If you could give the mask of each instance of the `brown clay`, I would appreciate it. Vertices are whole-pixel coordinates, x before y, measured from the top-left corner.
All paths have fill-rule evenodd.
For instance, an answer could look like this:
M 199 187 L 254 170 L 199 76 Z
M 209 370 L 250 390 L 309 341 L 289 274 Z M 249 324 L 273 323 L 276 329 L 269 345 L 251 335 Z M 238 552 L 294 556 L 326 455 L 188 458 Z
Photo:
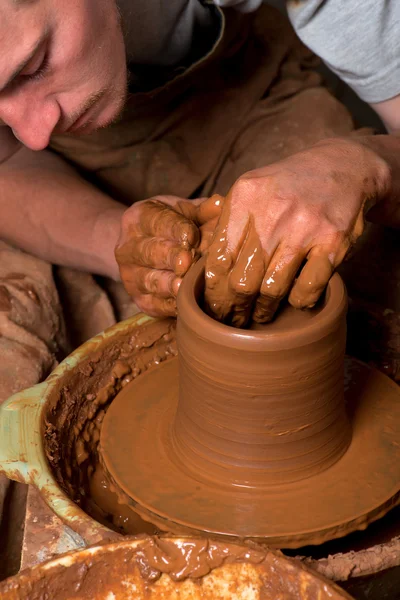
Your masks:
M 0 595 L 3 600 L 24 600 L 28 598 L 54 598 L 58 600 L 110 599 L 161 600 L 176 598 L 183 600 L 225 600 L 229 598 L 260 598 L 267 600 L 282 598 L 286 600 L 350 600 L 350 596 L 334 584 L 306 568 L 298 561 L 284 557 L 281 553 L 251 544 L 241 546 L 204 539 L 186 539 L 142 536 L 135 539 L 125 540 L 118 543 L 94 547 L 75 553 L 71 553 L 52 561 L 21 572 L 18 576 L 0 583 Z
M 178 298 L 179 314 L 177 335 L 179 359 L 173 359 L 153 368 L 123 390 L 112 403 L 104 420 L 100 441 L 102 458 L 120 499 L 162 529 L 178 533 L 199 532 L 266 540 L 271 546 L 294 547 L 342 536 L 366 525 L 383 514 L 399 500 L 399 452 L 394 425 L 400 419 L 397 387 L 382 376 L 353 361 L 348 364 L 346 380 L 343 376 L 346 295 L 340 279 L 337 275 L 331 281 L 323 304 L 313 312 L 305 313 L 286 307 L 274 323 L 261 330 L 239 331 L 216 322 L 207 316 L 198 305 L 203 289 L 203 266 L 199 263 L 187 275 Z M 345 412 L 343 395 L 344 379 L 353 432 L 352 439 Z
M 92 352 L 68 378 L 62 379 L 43 415 L 43 436 L 46 455 L 56 479 L 65 492 L 86 512 L 98 521 L 118 531 L 130 534 L 154 533 L 155 527 L 145 522 L 125 504 L 120 503 L 118 497 L 98 461 L 97 447 L 105 411 L 118 392 L 148 369 L 176 355 L 175 319 L 164 319 L 150 323 L 118 337 L 118 342 L 107 343 L 100 351 Z M 77 530 L 92 543 L 99 541 L 85 531 Z

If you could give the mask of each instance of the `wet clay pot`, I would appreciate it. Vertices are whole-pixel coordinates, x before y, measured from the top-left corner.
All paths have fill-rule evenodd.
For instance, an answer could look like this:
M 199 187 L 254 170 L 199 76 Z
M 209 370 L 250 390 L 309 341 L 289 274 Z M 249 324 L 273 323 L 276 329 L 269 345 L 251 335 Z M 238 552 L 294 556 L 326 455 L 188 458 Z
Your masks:
M 3 600 L 24 600 L 28 598 L 55 598 L 59 600 L 85 600 L 89 598 L 93 600 L 161 600 L 165 599 L 194 600 L 249 600 L 255 598 L 266 600 L 275 600 L 279 597 L 288 600 L 350 600 L 350 596 L 337 586 L 303 566 L 296 560 L 285 558 L 281 553 L 268 551 L 260 547 L 225 545 L 207 540 L 149 537 L 115 544 L 99 546 L 67 555 L 22 572 L 17 576 L 0 583 L 0 595 Z
M 248 330 L 238 330 L 216 322 L 203 311 L 201 305 L 204 287 L 204 267 L 199 262 L 185 280 L 178 300 L 179 402 L 173 430 L 174 446 L 178 455 L 187 468 L 221 484 L 257 488 L 301 480 L 327 469 L 343 455 L 351 442 L 351 427 L 345 410 L 344 389 L 344 361 L 346 338 L 346 292 L 341 278 L 336 275 L 332 278 L 321 306 L 314 310 L 301 312 L 286 305 L 271 324 Z

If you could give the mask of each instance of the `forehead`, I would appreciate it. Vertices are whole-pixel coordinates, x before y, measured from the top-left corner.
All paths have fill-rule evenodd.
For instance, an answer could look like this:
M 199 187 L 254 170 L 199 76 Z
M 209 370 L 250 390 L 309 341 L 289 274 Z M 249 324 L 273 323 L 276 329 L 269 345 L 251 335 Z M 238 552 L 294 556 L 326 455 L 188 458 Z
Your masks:
M 46 29 L 46 24 L 47 18 L 45 10 L 45 0 L 0 0 L 0 82 L 4 81 L 21 60 L 26 56 Z
M 45 25 L 45 15 L 44 6 L 45 2 L 42 0 L 0 0 L 0 59 L 10 42 L 17 51 L 19 44 L 28 42 L 32 39 L 32 35 L 37 34 Z

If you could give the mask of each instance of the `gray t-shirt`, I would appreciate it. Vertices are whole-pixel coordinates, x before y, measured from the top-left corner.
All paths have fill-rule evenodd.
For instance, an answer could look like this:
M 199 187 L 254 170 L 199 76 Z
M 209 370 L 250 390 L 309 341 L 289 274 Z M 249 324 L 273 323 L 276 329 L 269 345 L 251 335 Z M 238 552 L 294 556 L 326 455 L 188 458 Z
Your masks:
M 287 6 L 290 19 L 300 38 L 317 55 L 366 102 L 374 103 L 386 100 L 400 94 L 400 0 L 288 0 Z
M 365 101 L 372 103 L 386 100 L 400 94 L 400 0 L 286 0 L 289 17 L 300 38 L 310 48 Z M 214 4 L 221 7 L 231 7 L 243 12 L 250 12 L 258 8 L 263 0 L 169 0 L 165 2 L 158 0 L 117 0 L 121 7 L 129 39 L 129 58 L 142 64 L 166 66 L 179 64 L 189 53 L 196 30 L 202 38 L 206 38 L 216 16 L 208 6 Z

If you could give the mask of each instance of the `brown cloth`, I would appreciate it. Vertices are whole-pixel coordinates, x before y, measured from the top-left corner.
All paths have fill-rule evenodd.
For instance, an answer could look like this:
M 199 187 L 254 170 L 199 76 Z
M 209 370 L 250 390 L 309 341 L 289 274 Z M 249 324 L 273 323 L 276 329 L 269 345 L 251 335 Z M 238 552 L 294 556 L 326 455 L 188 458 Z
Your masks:
M 350 134 L 354 127 L 347 111 L 323 86 L 315 70 L 315 58 L 297 39 L 286 19 L 276 10 L 264 5 L 256 14 L 244 17 L 229 11 L 221 14 L 221 33 L 207 55 L 166 84 L 148 91 L 135 90 L 130 96 L 122 120 L 117 124 L 86 137 L 65 136 L 52 139 L 52 148 L 74 165 L 93 182 L 115 198 L 127 204 L 158 194 L 173 194 L 188 198 L 225 192 L 243 172 L 274 162 L 325 137 Z M 1 243 L 0 248 L 0 402 L 12 394 L 45 378 L 58 361 L 73 348 L 98 332 L 136 311 L 120 284 L 95 278 L 90 275 L 64 268 L 57 268 Z M 8 539 L 0 522 L 0 547 L 7 548 Z M 0 481 L 0 496 L 5 497 L 8 485 Z M 15 560 L 8 571 L 15 570 Z

